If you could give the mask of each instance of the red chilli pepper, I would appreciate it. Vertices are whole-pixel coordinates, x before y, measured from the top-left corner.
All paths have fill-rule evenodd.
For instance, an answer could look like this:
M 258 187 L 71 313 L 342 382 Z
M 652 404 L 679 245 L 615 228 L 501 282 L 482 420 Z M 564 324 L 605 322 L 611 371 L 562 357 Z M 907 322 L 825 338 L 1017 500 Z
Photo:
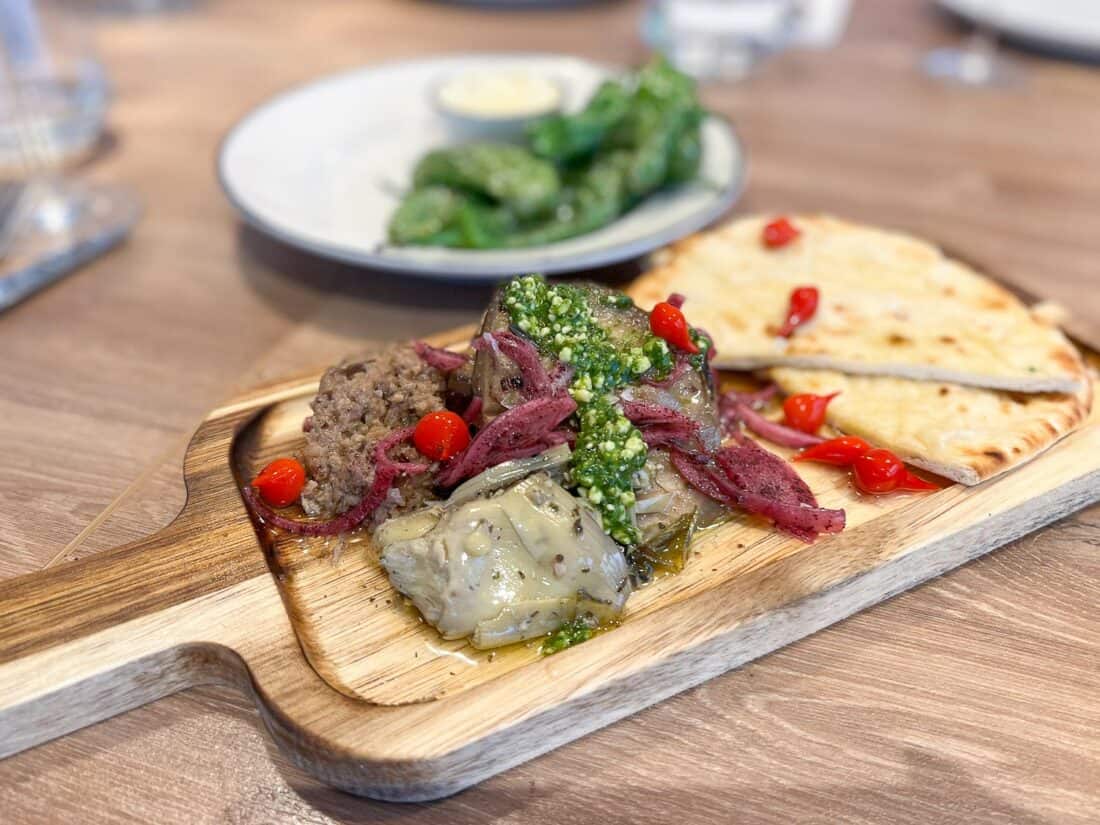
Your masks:
M 416 449 L 424 456 L 434 461 L 443 461 L 451 458 L 466 449 L 471 440 L 467 423 L 458 414 L 446 410 L 430 412 L 423 416 L 415 427 L 412 438 Z
M 677 348 L 692 354 L 698 354 L 699 348 L 691 339 L 689 327 L 681 310 L 669 302 L 661 302 L 656 304 L 650 314 L 649 322 L 652 333 Z
M 800 236 L 801 231 L 791 223 L 787 217 L 779 217 L 767 224 L 763 229 L 762 238 L 764 245 L 769 248 L 778 248 L 788 244 Z
M 267 503 L 275 507 L 286 507 L 298 499 L 305 483 L 306 475 L 303 465 L 293 458 L 279 458 L 266 465 L 251 482 L 251 486 L 255 488 Z
M 874 495 L 889 493 L 897 489 L 907 472 L 904 463 L 891 451 L 876 447 L 855 458 L 852 463 L 852 474 L 856 487 L 863 492 Z
M 873 448 L 864 440 L 854 436 L 842 436 L 813 446 L 795 455 L 792 460 L 805 460 L 840 466 L 851 466 L 854 485 L 864 493 L 876 495 L 902 491 L 923 492 L 941 489 L 940 487 L 913 474 L 896 454 L 884 448 Z
M 924 479 L 914 474 L 906 468 L 905 473 L 896 490 L 900 491 L 925 492 L 941 489 L 939 485 Z
M 871 449 L 865 454 L 856 458 L 852 465 L 853 478 L 856 485 L 863 492 L 875 495 L 893 492 L 906 491 L 920 492 L 938 490 L 939 486 L 923 479 L 909 471 L 905 465 L 897 455 L 887 449 Z
M 824 422 L 828 404 L 840 393 L 836 392 L 824 396 L 806 393 L 792 395 L 785 399 L 783 406 L 784 413 L 787 426 L 808 433 L 816 433 Z
M 793 290 L 790 296 L 786 319 L 777 334 L 782 337 L 789 337 L 797 327 L 801 326 L 810 321 L 816 313 L 819 301 L 819 290 L 813 286 L 800 286 Z
M 839 466 L 850 466 L 856 458 L 866 453 L 872 449 L 870 445 L 862 439 L 854 436 L 841 436 L 815 445 L 804 450 L 792 457 L 794 461 L 809 461 Z

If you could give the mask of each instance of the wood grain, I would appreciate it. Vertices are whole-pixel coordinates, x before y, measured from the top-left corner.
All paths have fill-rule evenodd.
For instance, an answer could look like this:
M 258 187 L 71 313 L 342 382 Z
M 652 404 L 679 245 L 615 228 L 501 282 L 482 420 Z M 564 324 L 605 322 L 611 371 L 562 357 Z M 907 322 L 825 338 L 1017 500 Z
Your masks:
M 1100 753 L 1091 732 L 1100 727 L 1098 512 L 1096 507 L 951 575 L 440 804 L 398 811 L 323 789 L 268 748 L 249 703 L 222 689 L 190 691 L 0 763 L 0 797 L 6 822 L 204 822 L 478 822 L 643 822 L 739 820 L 757 822 L 1091 822 L 1100 803 Z M 420 334 L 472 319 L 485 293 L 466 289 L 431 294 L 385 276 L 321 262 L 239 230 L 210 173 L 214 146 L 232 122 L 254 104 L 290 84 L 375 59 L 459 48 L 563 48 L 608 62 L 636 60 L 638 3 L 618 2 L 556 12 L 502 14 L 429 3 L 316 1 L 304 4 L 206 0 L 190 11 L 151 17 L 100 16 L 100 41 L 116 90 L 110 123 L 115 139 L 88 174 L 135 187 L 146 201 L 147 214 L 130 244 L 0 319 L 3 470 L 0 474 L 0 575 L 11 575 L 141 538 L 173 517 L 183 503 L 179 457 L 196 418 L 234 388 L 339 358 L 368 340 Z M 837 50 L 783 54 L 746 83 L 708 87 L 709 102 L 735 119 L 749 144 L 753 169 L 744 210 L 822 209 L 923 234 L 978 265 L 1073 307 L 1079 333 L 1099 320 L 1095 263 L 1100 252 L 1098 76 L 1092 69 L 1014 54 L 1029 74 L 1024 89 L 979 94 L 929 83 L 915 69 L 923 49 L 962 38 L 922 0 L 857 1 L 848 33 Z
M 208 683 L 232 684 L 252 695 L 271 735 L 290 760 L 328 784 L 377 799 L 418 802 L 446 796 L 801 638 L 1095 501 L 1100 495 L 1100 414 L 1038 459 L 993 483 L 967 488 L 956 485 L 928 495 L 877 499 L 855 497 L 842 475 L 825 467 L 805 467 L 805 477 L 823 505 L 847 509 L 848 529 L 809 546 L 738 516 L 704 532 L 693 545 L 693 559 L 682 574 L 658 580 L 635 596 L 618 627 L 558 656 L 540 657 L 532 646 L 516 646 L 494 658 L 463 647 L 439 655 L 436 636 L 398 603 L 366 545 L 345 550 L 367 563 L 334 568 L 329 540 L 272 536 L 250 522 L 239 488 L 270 456 L 300 444 L 301 423 L 320 377 L 314 374 L 246 392 L 208 413 L 184 455 L 187 501 L 178 518 L 152 537 L 96 556 L 0 583 L 0 758 L 179 690 Z M 469 328 L 433 340 L 449 346 L 468 337 Z M 371 609 L 380 599 L 393 609 Z M 473 663 L 457 669 L 455 658 Z

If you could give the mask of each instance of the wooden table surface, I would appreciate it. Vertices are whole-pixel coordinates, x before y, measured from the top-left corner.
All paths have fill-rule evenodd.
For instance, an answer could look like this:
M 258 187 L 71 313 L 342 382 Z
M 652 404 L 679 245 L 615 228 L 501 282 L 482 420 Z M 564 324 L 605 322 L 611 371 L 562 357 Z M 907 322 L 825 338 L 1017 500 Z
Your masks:
M 1100 808 L 1100 510 L 1097 506 L 918 589 L 441 803 L 407 806 L 375 803 L 327 790 L 271 749 L 248 700 L 224 689 L 192 690 L 0 762 L 0 817 L 4 822 L 461 823 L 714 822 L 1087 822 Z M 613 62 L 637 62 L 639 3 L 615 2 L 559 11 L 507 13 L 404 0 L 284 2 L 207 0 L 188 10 L 148 17 L 98 16 L 101 47 L 116 88 L 109 141 L 86 175 L 128 185 L 144 199 L 147 214 L 126 246 L 0 318 L 0 577 L 28 573 L 138 537 L 169 521 L 183 501 L 178 460 L 199 416 L 238 386 L 338 358 L 368 340 L 427 333 L 472 320 L 487 294 L 481 288 L 428 289 L 420 284 L 311 259 L 242 227 L 219 191 L 212 166 L 219 138 L 247 110 L 288 85 L 371 61 L 461 49 L 565 50 Z M 1028 82 L 1013 90 L 978 91 L 938 86 L 915 68 L 926 47 L 958 40 L 962 33 L 920 0 L 862 0 L 838 49 L 783 54 L 746 82 L 707 86 L 707 102 L 734 119 L 750 147 L 751 181 L 739 210 L 823 209 L 922 233 L 1005 278 L 1068 304 L 1076 333 L 1100 339 L 1100 70 L 1021 56 Z

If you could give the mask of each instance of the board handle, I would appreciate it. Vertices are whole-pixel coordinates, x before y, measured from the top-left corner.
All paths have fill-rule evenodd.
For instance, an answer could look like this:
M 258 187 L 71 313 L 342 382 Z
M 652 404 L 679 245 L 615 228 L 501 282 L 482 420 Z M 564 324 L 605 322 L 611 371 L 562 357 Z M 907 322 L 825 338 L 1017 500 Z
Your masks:
M 232 469 L 232 447 L 238 434 L 262 409 L 315 388 L 315 377 L 300 377 L 250 391 L 211 411 L 197 429 L 186 451 L 183 472 L 188 499 L 176 520 L 151 536 L 81 560 L 0 582 L 0 758 L 163 696 L 195 685 L 226 682 L 251 689 L 249 672 L 242 657 L 253 651 L 297 644 Z
M 200 684 L 248 681 L 249 676 L 240 654 L 244 640 L 267 644 L 266 634 L 287 633 L 285 612 L 230 466 L 230 449 L 236 433 L 270 397 L 260 393 L 211 413 L 193 437 L 183 465 L 188 497 L 184 508 L 172 523 L 147 538 L 74 562 L 0 582 L 0 758 L 174 692 Z
M 220 612 L 210 606 L 227 599 L 253 576 L 271 579 L 246 516 L 238 524 L 220 528 L 223 535 L 247 533 L 252 550 L 235 560 L 223 548 L 202 540 L 204 532 L 182 517 L 153 536 L 82 560 L 0 582 L 0 758 L 181 689 L 233 677 L 242 667 L 218 625 Z

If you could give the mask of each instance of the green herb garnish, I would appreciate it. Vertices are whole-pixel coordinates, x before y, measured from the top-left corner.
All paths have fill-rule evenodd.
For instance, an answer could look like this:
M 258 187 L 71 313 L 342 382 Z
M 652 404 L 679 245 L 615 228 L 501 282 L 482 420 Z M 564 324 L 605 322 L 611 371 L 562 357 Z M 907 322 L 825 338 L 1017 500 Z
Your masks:
M 594 635 L 594 630 L 582 617 L 563 624 L 547 637 L 546 641 L 541 645 L 540 652 L 544 655 L 551 655 L 588 640 Z
M 616 344 L 595 320 L 585 291 L 569 284 L 548 284 L 541 276 L 531 275 L 512 280 L 505 288 L 502 302 L 514 325 L 543 352 L 552 353 L 575 370 L 570 392 L 577 404 L 578 433 L 570 470 L 570 482 L 601 514 L 604 530 L 619 543 L 629 546 L 637 543 L 639 536 L 633 517 L 634 496 L 632 478 L 645 464 L 648 451 L 640 433 L 625 416 L 612 392 L 648 373 L 658 378 L 669 374 L 674 360 L 666 342 L 647 332 L 635 346 Z

